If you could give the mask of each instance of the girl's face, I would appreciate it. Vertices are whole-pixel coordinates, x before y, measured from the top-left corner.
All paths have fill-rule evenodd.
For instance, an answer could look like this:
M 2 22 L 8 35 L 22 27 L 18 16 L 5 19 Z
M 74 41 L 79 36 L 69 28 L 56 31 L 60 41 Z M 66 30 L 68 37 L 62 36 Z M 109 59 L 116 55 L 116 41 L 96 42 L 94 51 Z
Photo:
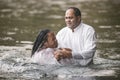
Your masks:
M 47 34 L 48 38 L 47 36 L 47 41 L 45 43 L 46 47 L 52 48 L 56 48 L 58 45 L 55 34 L 53 33 L 55 32 L 50 32 Z

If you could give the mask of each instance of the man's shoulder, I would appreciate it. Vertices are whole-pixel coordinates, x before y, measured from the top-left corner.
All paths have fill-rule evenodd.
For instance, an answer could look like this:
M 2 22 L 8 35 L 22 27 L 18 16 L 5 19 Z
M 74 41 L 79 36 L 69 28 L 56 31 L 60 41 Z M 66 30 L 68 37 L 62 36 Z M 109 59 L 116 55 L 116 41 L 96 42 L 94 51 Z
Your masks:
M 93 27 L 90 25 L 83 23 L 80 24 L 85 28 L 83 29 L 95 31 Z
M 81 23 L 83 27 L 84 26 L 86 28 L 94 28 L 92 26 L 84 23 Z

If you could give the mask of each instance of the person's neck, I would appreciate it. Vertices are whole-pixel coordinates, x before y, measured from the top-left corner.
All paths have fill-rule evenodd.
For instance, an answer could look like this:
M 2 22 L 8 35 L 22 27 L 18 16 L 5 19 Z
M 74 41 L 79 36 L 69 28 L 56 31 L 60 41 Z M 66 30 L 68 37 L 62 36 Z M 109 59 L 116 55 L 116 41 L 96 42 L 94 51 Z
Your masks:
M 78 27 L 81 23 L 80 21 L 77 25 L 71 28 L 72 32 L 74 32 L 74 29 Z
M 47 48 L 48 47 L 44 46 L 38 49 L 40 50 L 37 51 L 40 51 Z
M 72 32 L 74 32 L 74 29 L 78 27 L 78 25 L 76 25 L 76 26 L 71 28 Z
M 74 28 L 71 28 L 72 32 L 74 32 Z
M 49 47 L 44 45 L 42 48 L 43 49 L 45 49 Z

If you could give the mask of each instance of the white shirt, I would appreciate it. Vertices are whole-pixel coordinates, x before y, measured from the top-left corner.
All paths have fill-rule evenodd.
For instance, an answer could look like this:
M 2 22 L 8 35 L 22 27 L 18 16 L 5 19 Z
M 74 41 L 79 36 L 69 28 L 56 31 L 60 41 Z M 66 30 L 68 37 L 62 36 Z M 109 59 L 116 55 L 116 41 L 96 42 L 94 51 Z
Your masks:
M 36 51 L 34 55 L 32 57 L 32 61 L 36 63 L 43 64 L 41 65 L 48 64 L 59 64 L 59 63 L 56 59 L 53 54 L 54 52 L 54 48 L 46 48 L 48 49 L 43 49 L 39 51 Z
M 59 48 L 68 48 L 72 49 L 72 57 L 73 55 L 72 62 L 76 65 L 82 65 L 84 66 L 88 64 L 92 61 L 94 54 L 96 50 L 96 37 L 95 30 L 93 29 L 94 28 L 86 24 L 82 23 L 81 24 L 73 30 L 75 31 L 73 33 L 72 31 L 69 27 L 65 27 L 58 32 L 56 36 L 56 37 L 58 41 Z
M 56 48 L 45 48 L 47 49 L 43 49 L 39 51 L 36 51 L 34 55 L 32 56 L 32 60 L 35 64 L 36 63 L 43 65 L 48 64 L 61 65 L 71 65 L 72 63 L 73 62 L 69 59 L 64 59 L 63 61 L 63 59 L 59 61 L 57 61 L 53 54 L 55 50 L 59 50 Z

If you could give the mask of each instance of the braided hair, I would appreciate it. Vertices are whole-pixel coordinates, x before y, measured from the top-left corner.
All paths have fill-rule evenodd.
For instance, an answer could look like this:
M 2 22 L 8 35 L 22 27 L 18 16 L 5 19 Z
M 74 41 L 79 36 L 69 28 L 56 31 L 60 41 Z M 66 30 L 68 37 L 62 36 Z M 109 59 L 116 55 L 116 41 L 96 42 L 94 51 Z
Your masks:
M 38 35 L 35 41 L 32 49 L 32 52 L 31 57 L 38 49 L 43 47 L 44 43 L 47 39 L 47 33 L 51 31 L 48 29 L 43 29 L 45 30 L 41 30 Z

